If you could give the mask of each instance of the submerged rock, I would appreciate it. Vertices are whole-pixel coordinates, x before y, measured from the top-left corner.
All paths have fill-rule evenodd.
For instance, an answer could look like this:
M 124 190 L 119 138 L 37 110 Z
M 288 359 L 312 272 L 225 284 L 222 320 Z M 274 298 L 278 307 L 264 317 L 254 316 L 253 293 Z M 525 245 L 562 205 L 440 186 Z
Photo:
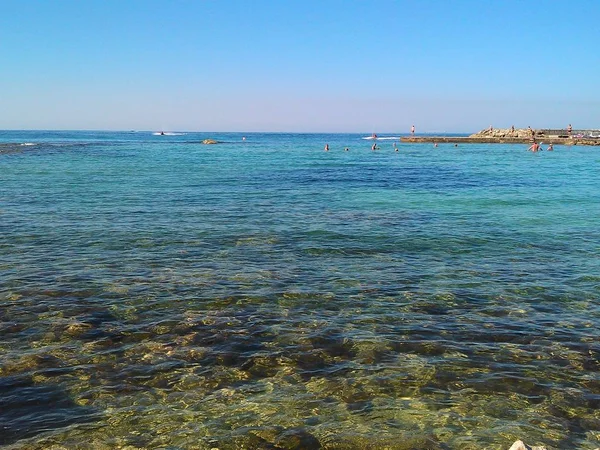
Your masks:
M 101 419 L 101 412 L 93 408 L 81 406 L 71 400 L 71 395 L 59 384 L 36 384 L 31 377 L 22 375 L 5 377 L 0 380 L 0 447 L 18 442 L 19 440 L 29 438 L 61 428 L 65 428 L 73 425 L 93 422 Z
M 301 428 L 294 428 L 296 429 L 285 430 L 275 441 L 276 448 L 291 450 L 316 450 L 322 448 L 318 439 L 313 435 L 307 431 Z
M 217 144 L 218 142 L 218 141 L 211 139 L 206 139 L 202 141 L 203 144 L 207 144 L 208 145 L 213 144 Z
M 74 337 L 80 336 L 88 331 L 92 328 L 92 325 L 88 323 L 76 321 L 69 324 L 65 327 L 64 332 L 66 335 Z

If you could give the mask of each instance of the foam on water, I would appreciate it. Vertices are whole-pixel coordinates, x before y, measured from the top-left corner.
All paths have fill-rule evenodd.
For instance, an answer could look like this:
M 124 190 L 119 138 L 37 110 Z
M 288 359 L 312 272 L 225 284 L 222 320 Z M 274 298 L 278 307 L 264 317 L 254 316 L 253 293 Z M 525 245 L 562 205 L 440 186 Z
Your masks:
M 381 137 L 381 136 L 376 137 L 370 136 L 365 136 L 367 137 L 362 137 L 363 140 L 396 140 L 396 141 L 400 140 L 400 137 L 398 136 L 385 136 Z

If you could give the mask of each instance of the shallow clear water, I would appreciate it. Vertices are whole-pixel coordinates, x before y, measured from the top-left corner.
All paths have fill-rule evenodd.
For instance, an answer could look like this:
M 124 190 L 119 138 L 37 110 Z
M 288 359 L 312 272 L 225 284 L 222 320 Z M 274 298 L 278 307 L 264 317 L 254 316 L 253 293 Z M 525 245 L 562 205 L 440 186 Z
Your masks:
M 0 445 L 15 449 L 100 448 L 236 449 L 241 448 L 418 448 L 505 449 L 518 438 L 556 448 L 595 448 L 600 446 L 600 154 L 597 148 L 556 147 L 554 152 L 529 153 L 523 145 L 399 144 L 395 153 L 392 140 L 380 141 L 378 152 L 360 135 L 246 134 L 193 133 L 160 137 L 150 133 L 0 132 Z M 220 140 L 216 146 L 199 143 L 206 137 Z

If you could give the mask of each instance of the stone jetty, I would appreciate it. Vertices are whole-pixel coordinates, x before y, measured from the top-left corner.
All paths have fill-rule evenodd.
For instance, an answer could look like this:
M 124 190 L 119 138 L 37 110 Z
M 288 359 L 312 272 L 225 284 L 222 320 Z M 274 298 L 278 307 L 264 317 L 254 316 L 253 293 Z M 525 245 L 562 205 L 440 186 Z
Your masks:
M 562 145 L 579 145 L 600 146 L 600 130 L 573 130 L 570 134 L 565 130 L 556 130 L 548 129 L 532 130 L 528 128 L 524 129 L 500 129 L 488 128 L 472 135 L 459 137 L 453 136 L 409 136 L 401 137 L 400 141 L 406 143 L 454 143 L 458 144 L 479 143 L 498 143 L 505 144 L 509 143 L 522 144 L 530 144 L 534 139 L 545 144 Z

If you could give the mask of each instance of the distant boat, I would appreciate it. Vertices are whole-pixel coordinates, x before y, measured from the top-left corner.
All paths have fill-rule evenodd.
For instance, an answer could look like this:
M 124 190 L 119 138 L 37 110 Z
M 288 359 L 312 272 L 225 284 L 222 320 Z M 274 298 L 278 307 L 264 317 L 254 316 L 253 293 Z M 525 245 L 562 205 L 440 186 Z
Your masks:
M 372 134 L 374 135 L 364 137 L 361 139 L 368 140 L 399 140 L 400 138 L 401 137 L 395 136 L 378 137 L 376 134 Z

